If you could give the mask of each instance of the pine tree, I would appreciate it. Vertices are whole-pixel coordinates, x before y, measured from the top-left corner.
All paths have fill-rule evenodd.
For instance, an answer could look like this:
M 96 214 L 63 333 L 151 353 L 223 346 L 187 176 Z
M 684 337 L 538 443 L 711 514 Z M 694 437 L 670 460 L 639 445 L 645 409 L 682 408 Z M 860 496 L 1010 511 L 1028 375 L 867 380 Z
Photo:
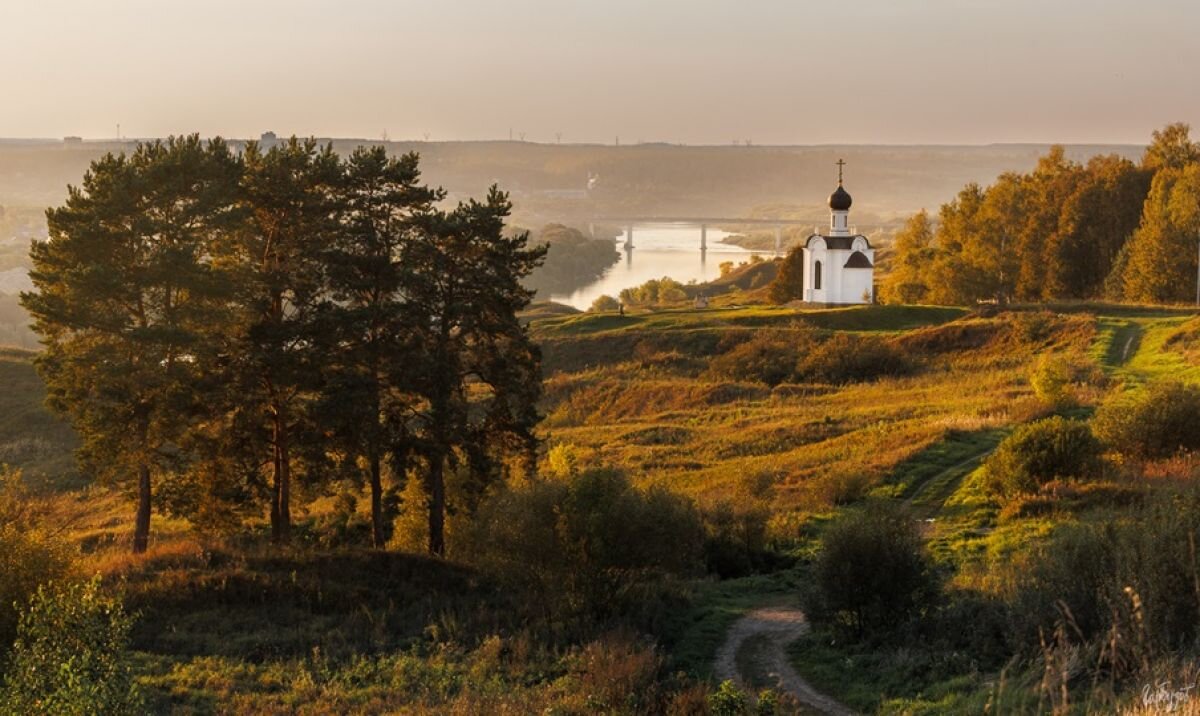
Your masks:
M 47 212 L 50 239 L 31 246 L 33 291 L 21 296 L 46 347 L 37 364 L 47 386 L 50 406 L 69 417 L 82 439 L 80 457 L 85 469 L 108 481 L 136 484 L 137 504 L 133 550 L 140 553 L 148 547 L 154 475 L 169 476 L 182 460 L 178 447 L 195 413 L 198 360 L 204 348 L 201 336 L 222 303 L 222 286 L 208 262 L 217 235 L 226 228 L 240 167 L 226 145 L 218 139 L 205 145 L 195 136 L 139 145 L 131 157 L 107 155 L 93 163 L 80 188 L 71 187 L 66 205 Z
M 402 474 L 413 442 L 406 416 L 419 400 L 406 356 L 413 351 L 412 335 L 406 324 L 406 290 L 415 267 L 401 262 L 405 243 L 413 239 L 415 217 L 427 214 L 444 193 L 419 185 L 418 157 L 413 153 L 391 160 L 383 147 L 357 149 L 344 164 L 344 176 L 340 194 L 341 225 L 331 245 L 321 253 L 327 276 L 327 294 L 319 312 L 314 340 L 321 346 L 323 381 L 317 417 L 353 472 L 364 466 L 371 493 L 372 533 L 375 547 L 383 547 L 387 540 L 384 520 L 382 474 L 385 461 L 391 459 L 395 472 Z
M 315 316 L 326 294 L 322 253 L 338 235 L 340 163 L 331 146 L 319 147 L 314 140 L 299 141 L 295 137 L 264 152 L 252 143 L 244 154 L 245 170 L 239 192 L 239 206 L 246 220 L 221 246 L 218 259 L 235 289 L 231 319 L 213 338 L 219 345 L 223 390 L 219 400 L 229 438 L 224 446 L 241 454 L 230 459 L 243 464 L 269 464 L 270 483 L 265 490 L 269 496 L 273 539 L 281 543 L 290 540 L 293 472 L 304 449 L 316 461 L 323 457 L 311 418 L 312 399 L 319 387 L 321 355 L 317 349 Z M 312 430 L 314 440 L 299 439 Z
M 405 243 L 401 262 L 416 269 L 406 289 L 409 321 L 417 346 L 411 362 L 423 401 L 414 421 L 426 467 L 425 477 L 429 504 L 429 552 L 445 553 L 446 471 L 465 462 L 473 479 L 467 501 L 479 495 L 496 475 L 496 456 L 517 453 L 532 459 L 537 400 L 540 394 L 540 354 L 516 315 L 532 298 L 520 282 L 544 259 L 545 247 L 527 249 L 528 234 L 505 236 L 503 223 L 512 209 L 506 195 L 493 187 L 484 203 L 471 200 L 450 211 L 431 212 L 415 240 Z

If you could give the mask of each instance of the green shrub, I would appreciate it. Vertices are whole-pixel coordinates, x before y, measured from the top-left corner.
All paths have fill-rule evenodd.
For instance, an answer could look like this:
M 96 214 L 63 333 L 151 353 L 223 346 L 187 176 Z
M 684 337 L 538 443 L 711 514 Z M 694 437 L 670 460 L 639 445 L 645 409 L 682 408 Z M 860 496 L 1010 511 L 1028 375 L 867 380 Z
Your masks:
M 916 368 L 911 358 L 897 345 L 887 340 L 873 336 L 864 337 L 849 333 L 836 333 L 801 356 L 795 366 L 794 379 L 799 382 L 815 382 L 839 384 L 871 380 L 881 377 L 909 374 Z
M 904 510 L 881 504 L 871 504 L 866 509 L 831 526 L 822 537 L 821 548 L 814 570 L 814 591 L 808 595 L 809 609 L 814 618 L 852 629 L 860 636 L 876 629 L 885 635 L 902 626 L 923 607 L 933 601 L 937 586 L 916 521 Z
M 754 381 L 773 386 L 789 380 L 793 375 L 797 352 L 797 343 L 806 341 L 800 334 L 778 331 L 764 330 L 756 333 L 752 338 L 737 345 L 712 361 L 709 368 L 714 375 L 740 381 Z
M 1041 653 L 1043 636 L 1065 626 L 1072 642 L 1097 654 L 1089 663 L 1103 678 L 1145 678 L 1142 667 L 1161 659 L 1195 658 L 1200 630 L 1200 590 L 1196 590 L 1200 573 L 1196 550 L 1200 540 L 1200 492 L 1192 485 L 1180 491 L 1164 489 L 1145 504 L 1121 514 L 1059 527 L 1051 539 L 1028 559 L 1016 563 L 1010 596 L 1014 647 L 1028 656 Z
M 19 471 L 0 468 L 0 664 L 16 636 L 18 621 L 18 605 L 25 605 L 42 584 L 65 577 L 71 570 L 73 561 L 70 550 L 61 541 L 51 538 L 38 529 L 30 509 L 30 496 L 25 488 Z
M 0 701 L 0 712 L 16 714 L 44 714 L 58 716 L 89 716 L 93 714 L 138 714 L 142 711 L 140 698 L 133 679 L 127 647 L 133 619 L 125 613 L 120 601 L 102 594 L 97 576 L 88 582 L 59 582 L 40 587 L 21 617 L 16 641 Z
M 1046 354 L 1038 363 L 1029 380 L 1036 396 L 1045 403 L 1055 407 L 1063 407 L 1073 403 L 1074 397 L 1071 387 L 1073 375 L 1071 364 L 1060 354 Z
M 769 505 L 759 501 L 740 498 L 721 500 L 704 510 L 703 517 L 707 535 L 704 547 L 704 558 L 707 571 L 722 578 L 745 576 L 769 565 L 771 561 L 771 554 L 767 549 L 767 523 L 771 516 Z
M 18 616 L 17 605 L 26 604 L 41 584 L 64 577 L 71 569 L 72 561 L 69 552 L 65 546 L 37 531 L 25 531 L 11 525 L 0 526 L 0 659 L 12 643 L 17 633 Z
M 619 310 L 620 306 L 620 302 L 614 297 L 607 295 L 601 295 L 594 300 L 589 309 L 589 311 L 594 313 L 615 312 Z
M 1058 479 L 1092 478 L 1100 473 L 1102 465 L 1100 458 L 1102 448 L 1087 423 L 1056 416 L 1018 427 L 985 462 L 985 484 L 990 494 L 1006 500 L 1020 495 L 1036 493 L 1042 485 Z
M 493 496 L 482 504 L 468 533 L 464 555 L 518 593 L 533 616 L 576 624 L 599 623 L 613 618 L 652 619 L 662 589 L 669 589 L 675 577 L 693 576 L 701 570 L 704 532 L 698 512 L 689 500 L 658 488 L 640 490 L 632 486 L 625 474 L 608 470 L 590 470 L 555 481 L 538 482 Z
M 333 510 L 318 517 L 313 526 L 314 536 L 318 545 L 325 548 L 332 548 L 353 545 L 371 545 L 371 525 L 369 517 L 358 510 L 358 497 L 350 491 L 342 491 L 335 496 Z M 394 515 L 384 508 L 385 525 L 389 525 Z M 385 540 L 390 538 L 389 530 L 385 530 Z
M 804 263 L 803 248 L 798 246 L 791 249 L 787 255 L 780 261 L 778 270 L 768 289 L 768 297 L 772 303 L 781 304 L 794 300 L 803 299 L 803 267 Z
M 1200 449 L 1200 386 L 1171 381 L 1150 384 L 1143 390 L 1122 395 L 1103 404 L 1097 412 L 1094 421 L 1096 435 L 1110 448 L 1134 459 L 1155 459 L 1169 457 L 1179 452 Z
M 743 716 L 749 712 L 749 700 L 746 694 L 737 688 L 731 680 L 725 680 L 720 683 L 717 690 L 708 696 L 708 705 L 710 712 L 713 716 Z
M 668 277 L 664 277 L 660 279 L 652 279 L 639 286 L 620 290 L 619 299 L 628 306 L 648 306 L 663 305 L 685 301 L 688 297 L 684 285 Z

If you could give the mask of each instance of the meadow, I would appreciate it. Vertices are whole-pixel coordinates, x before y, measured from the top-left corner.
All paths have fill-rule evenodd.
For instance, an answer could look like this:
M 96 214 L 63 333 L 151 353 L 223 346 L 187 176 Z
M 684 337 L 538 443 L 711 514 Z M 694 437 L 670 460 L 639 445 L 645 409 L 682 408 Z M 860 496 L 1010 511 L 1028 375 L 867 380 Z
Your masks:
M 550 481 L 586 466 L 620 470 L 638 487 L 684 495 L 695 503 L 707 529 L 706 575 L 692 577 L 639 629 L 603 628 L 564 638 L 561 629 L 520 616 L 519 597 L 454 550 L 444 559 L 369 547 L 348 525 L 365 520 L 365 499 L 346 501 L 346 492 L 309 495 L 296 522 L 300 539 L 286 550 L 268 545 L 266 518 L 252 519 L 234 531 L 203 529 L 170 515 L 155 515 L 155 541 L 145 555 L 129 556 L 129 496 L 82 480 L 69 457 L 75 443 L 69 428 L 45 412 L 31 352 L 8 350 L 0 363 L 6 381 L 0 450 L 25 476 L 21 497 L 32 520 L 71 546 L 74 573 L 99 574 L 136 617 L 131 636 L 132 664 L 147 710 L 164 713 L 552 712 L 695 713 L 714 710 L 713 656 L 733 621 L 758 606 L 804 604 L 826 528 L 878 502 L 900 505 L 918 520 L 959 632 L 999 630 L 994 603 L 1011 588 L 1011 572 L 1064 526 L 1129 504 L 1130 480 L 1002 505 L 985 489 L 981 464 L 1015 428 L 1055 413 L 1087 418 L 1103 400 L 1166 377 L 1197 379 L 1200 335 L 1191 311 L 1098 305 L 1018 306 L 1010 310 L 899 306 L 817 309 L 760 305 L 737 293 L 710 309 L 667 308 L 618 315 L 536 312 L 529 329 L 544 353 L 540 472 Z M 820 625 L 788 651 L 793 664 L 816 687 L 860 712 L 973 713 L 989 705 L 1034 712 L 1049 704 L 1037 659 L 1013 656 L 990 641 L 952 643 L 935 627 L 919 644 L 844 640 L 835 628 Z M 1059 356 L 1073 365 L 1070 405 L 1053 405 L 1035 386 L 1045 356 Z M 861 355 L 906 357 L 889 374 L 879 374 Z M 739 662 L 750 664 L 761 644 L 749 641 Z M 833 381 L 808 379 L 816 375 L 849 376 Z

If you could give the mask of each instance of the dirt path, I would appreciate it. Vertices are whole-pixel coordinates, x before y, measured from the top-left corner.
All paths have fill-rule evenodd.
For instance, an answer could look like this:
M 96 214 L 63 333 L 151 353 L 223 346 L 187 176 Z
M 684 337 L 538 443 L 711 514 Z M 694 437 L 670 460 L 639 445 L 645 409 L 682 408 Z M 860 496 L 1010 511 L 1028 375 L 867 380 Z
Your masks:
M 909 497 L 902 502 L 907 508 L 916 508 L 920 517 L 931 517 L 939 511 L 944 503 L 953 493 L 962 478 L 969 474 L 993 452 L 998 444 L 998 440 L 996 445 L 992 445 L 969 457 L 943 470 L 927 480 Z
M 740 688 L 751 691 L 738 668 L 737 655 L 747 640 L 757 637 L 751 644 L 758 647 L 749 655 L 757 674 L 766 675 L 771 688 L 794 697 L 805 707 L 823 714 L 838 716 L 848 716 L 855 713 L 831 698 L 816 691 L 798 674 L 787 660 L 785 646 L 809 630 L 802 611 L 785 607 L 760 608 L 748 613 L 734 624 L 717 653 L 714 668 L 718 680 L 733 680 Z

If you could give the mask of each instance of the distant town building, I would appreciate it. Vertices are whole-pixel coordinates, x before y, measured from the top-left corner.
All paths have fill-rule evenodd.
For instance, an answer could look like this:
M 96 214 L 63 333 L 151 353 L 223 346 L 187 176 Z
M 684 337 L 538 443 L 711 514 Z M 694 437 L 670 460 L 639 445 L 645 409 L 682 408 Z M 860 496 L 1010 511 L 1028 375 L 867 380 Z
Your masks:
M 829 198 L 831 213 L 831 225 L 828 233 L 810 235 L 803 249 L 804 265 L 803 277 L 804 301 L 825 304 L 858 304 L 874 302 L 874 251 L 864 235 L 852 233 L 847 219 L 853 199 L 843 186 L 842 169 L 844 162 L 839 160 L 839 175 L 837 188 Z
M 76 136 L 65 136 L 63 140 L 64 145 L 71 146 L 81 145 L 83 141 L 82 137 Z

